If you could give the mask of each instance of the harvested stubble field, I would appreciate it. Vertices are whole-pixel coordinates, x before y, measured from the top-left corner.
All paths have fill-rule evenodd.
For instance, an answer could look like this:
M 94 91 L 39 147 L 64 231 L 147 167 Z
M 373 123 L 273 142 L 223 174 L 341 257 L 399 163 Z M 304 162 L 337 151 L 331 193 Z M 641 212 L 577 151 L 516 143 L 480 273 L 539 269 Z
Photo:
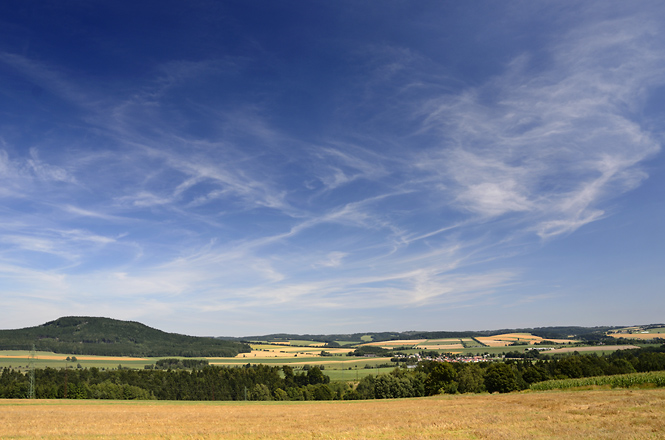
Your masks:
M 63 401 L 0 400 L 0 437 L 7 439 L 29 438 L 50 439 L 117 438 L 130 439 L 183 438 L 238 439 L 512 439 L 660 439 L 665 431 L 665 389 L 642 389 L 638 390 L 599 390 L 564 392 L 535 392 L 495 395 L 438 396 L 433 398 L 369 401 L 335 402 L 222 402 L 218 403 Z

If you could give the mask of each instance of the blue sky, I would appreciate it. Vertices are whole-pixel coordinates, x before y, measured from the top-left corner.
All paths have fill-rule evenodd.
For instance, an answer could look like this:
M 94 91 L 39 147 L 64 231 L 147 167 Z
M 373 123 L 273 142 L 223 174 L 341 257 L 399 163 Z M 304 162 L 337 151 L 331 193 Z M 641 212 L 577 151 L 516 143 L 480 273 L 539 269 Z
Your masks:
M 0 6 L 0 328 L 20 328 L 71 314 L 135 320 L 164 330 L 188 334 L 237 336 L 273 333 L 345 333 L 366 331 L 471 330 L 562 325 L 621 325 L 665 322 L 665 234 L 665 162 L 662 151 L 665 105 L 665 6 L 660 2 L 627 2 L 261 1 L 66 1 L 8 0 Z

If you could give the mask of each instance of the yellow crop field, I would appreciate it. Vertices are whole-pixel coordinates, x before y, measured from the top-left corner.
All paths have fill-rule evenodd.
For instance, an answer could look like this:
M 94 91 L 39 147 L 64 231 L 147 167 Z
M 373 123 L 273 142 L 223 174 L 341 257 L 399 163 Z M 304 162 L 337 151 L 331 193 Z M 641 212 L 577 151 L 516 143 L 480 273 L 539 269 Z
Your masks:
M 394 340 L 375 342 L 367 343 L 361 345 L 372 346 L 390 347 L 401 346 L 410 346 L 417 345 L 421 343 L 426 342 L 426 339 L 414 339 L 412 340 Z
M 649 439 L 660 438 L 665 431 L 665 389 L 643 389 L 639 390 L 595 390 L 560 392 L 533 392 L 498 395 L 464 395 L 398 400 L 310 402 L 127 402 L 24 400 L 0 400 L 0 439 L 88 439 L 92 438 L 123 439 L 304 439 L 512 439 Z
M 460 343 L 460 338 L 448 338 L 444 339 L 430 339 L 425 342 L 428 344 L 438 344 L 442 345 L 449 344 L 455 344 Z
M 481 343 L 487 346 L 492 347 L 497 347 L 506 346 L 510 344 L 515 341 L 509 341 L 497 339 L 494 337 L 477 337 L 476 339 Z
M 133 357 L 124 357 L 102 356 L 80 355 L 76 355 L 77 359 L 82 361 L 85 360 L 94 360 L 117 361 L 147 361 L 147 358 Z M 61 360 L 63 361 L 69 356 L 65 354 L 45 354 L 40 352 L 36 354 L 36 359 L 51 360 Z M 28 351 L 22 354 L 0 354 L 0 359 L 28 359 L 30 355 Z
M 249 353 L 241 353 L 236 356 L 236 358 L 246 358 L 252 360 L 275 358 L 297 358 L 299 354 L 301 356 L 316 357 L 320 356 L 322 349 L 314 346 L 306 347 L 263 345 L 252 344 L 252 351 Z M 350 349 L 339 348 L 324 348 L 323 350 L 331 354 L 345 354 L 353 350 Z
M 477 337 L 476 339 L 485 344 L 491 346 L 501 346 L 508 345 L 515 342 L 525 342 L 531 344 L 542 341 L 542 338 L 526 333 L 511 333 L 507 334 L 496 335 L 487 337 Z
M 476 339 L 482 343 L 490 347 L 495 347 L 506 346 L 516 342 L 524 342 L 530 344 L 535 344 L 544 341 L 544 338 L 527 333 L 506 333 L 508 334 L 503 334 L 485 337 L 477 337 Z M 579 341 L 566 339 L 546 339 L 549 341 L 560 344 L 573 343 Z

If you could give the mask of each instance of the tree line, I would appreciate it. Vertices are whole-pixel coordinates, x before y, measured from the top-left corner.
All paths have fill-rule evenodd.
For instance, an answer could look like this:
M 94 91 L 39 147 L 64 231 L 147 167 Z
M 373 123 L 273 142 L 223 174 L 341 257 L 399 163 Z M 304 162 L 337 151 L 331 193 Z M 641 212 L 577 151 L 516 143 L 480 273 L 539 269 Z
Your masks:
M 328 400 L 335 398 L 330 387 L 321 388 L 330 382 L 329 377 L 323 374 L 319 367 L 311 367 L 305 372 L 296 372 L 289 366 L 246 365 L 242 367 L 230 367 L 208 366 L 191 370 L 163 370 L 155 369 L 133 370 L 128 369 L 102 370 L 97 368 L 57 369 L 53 368 L 35 369 L 35 398 L 106 399 L 209 400 Z M 29 374 L 5 367 L 0 375 L 0 398 L 24 398 L 28 396 L 29 384 Z

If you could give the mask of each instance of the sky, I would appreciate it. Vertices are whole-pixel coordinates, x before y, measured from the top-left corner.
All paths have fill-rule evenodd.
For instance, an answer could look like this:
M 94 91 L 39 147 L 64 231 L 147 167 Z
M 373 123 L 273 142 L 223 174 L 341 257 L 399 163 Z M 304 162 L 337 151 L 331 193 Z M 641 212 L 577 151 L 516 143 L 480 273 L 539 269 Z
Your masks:
M 23 328 L 73 314 L 138 321 L 162 330 L 193 335 L 244 336 L 277 333 L 319 334 L 414 330 L 481 330 L 568 325 L 594 326 L 660 323 L 665 321 L 665 160 L 662 149 L 665 121 L 665 9 L 663 2 L 471 1 L 192 1 L 6 0 L 0 4 L 0 328 Z

